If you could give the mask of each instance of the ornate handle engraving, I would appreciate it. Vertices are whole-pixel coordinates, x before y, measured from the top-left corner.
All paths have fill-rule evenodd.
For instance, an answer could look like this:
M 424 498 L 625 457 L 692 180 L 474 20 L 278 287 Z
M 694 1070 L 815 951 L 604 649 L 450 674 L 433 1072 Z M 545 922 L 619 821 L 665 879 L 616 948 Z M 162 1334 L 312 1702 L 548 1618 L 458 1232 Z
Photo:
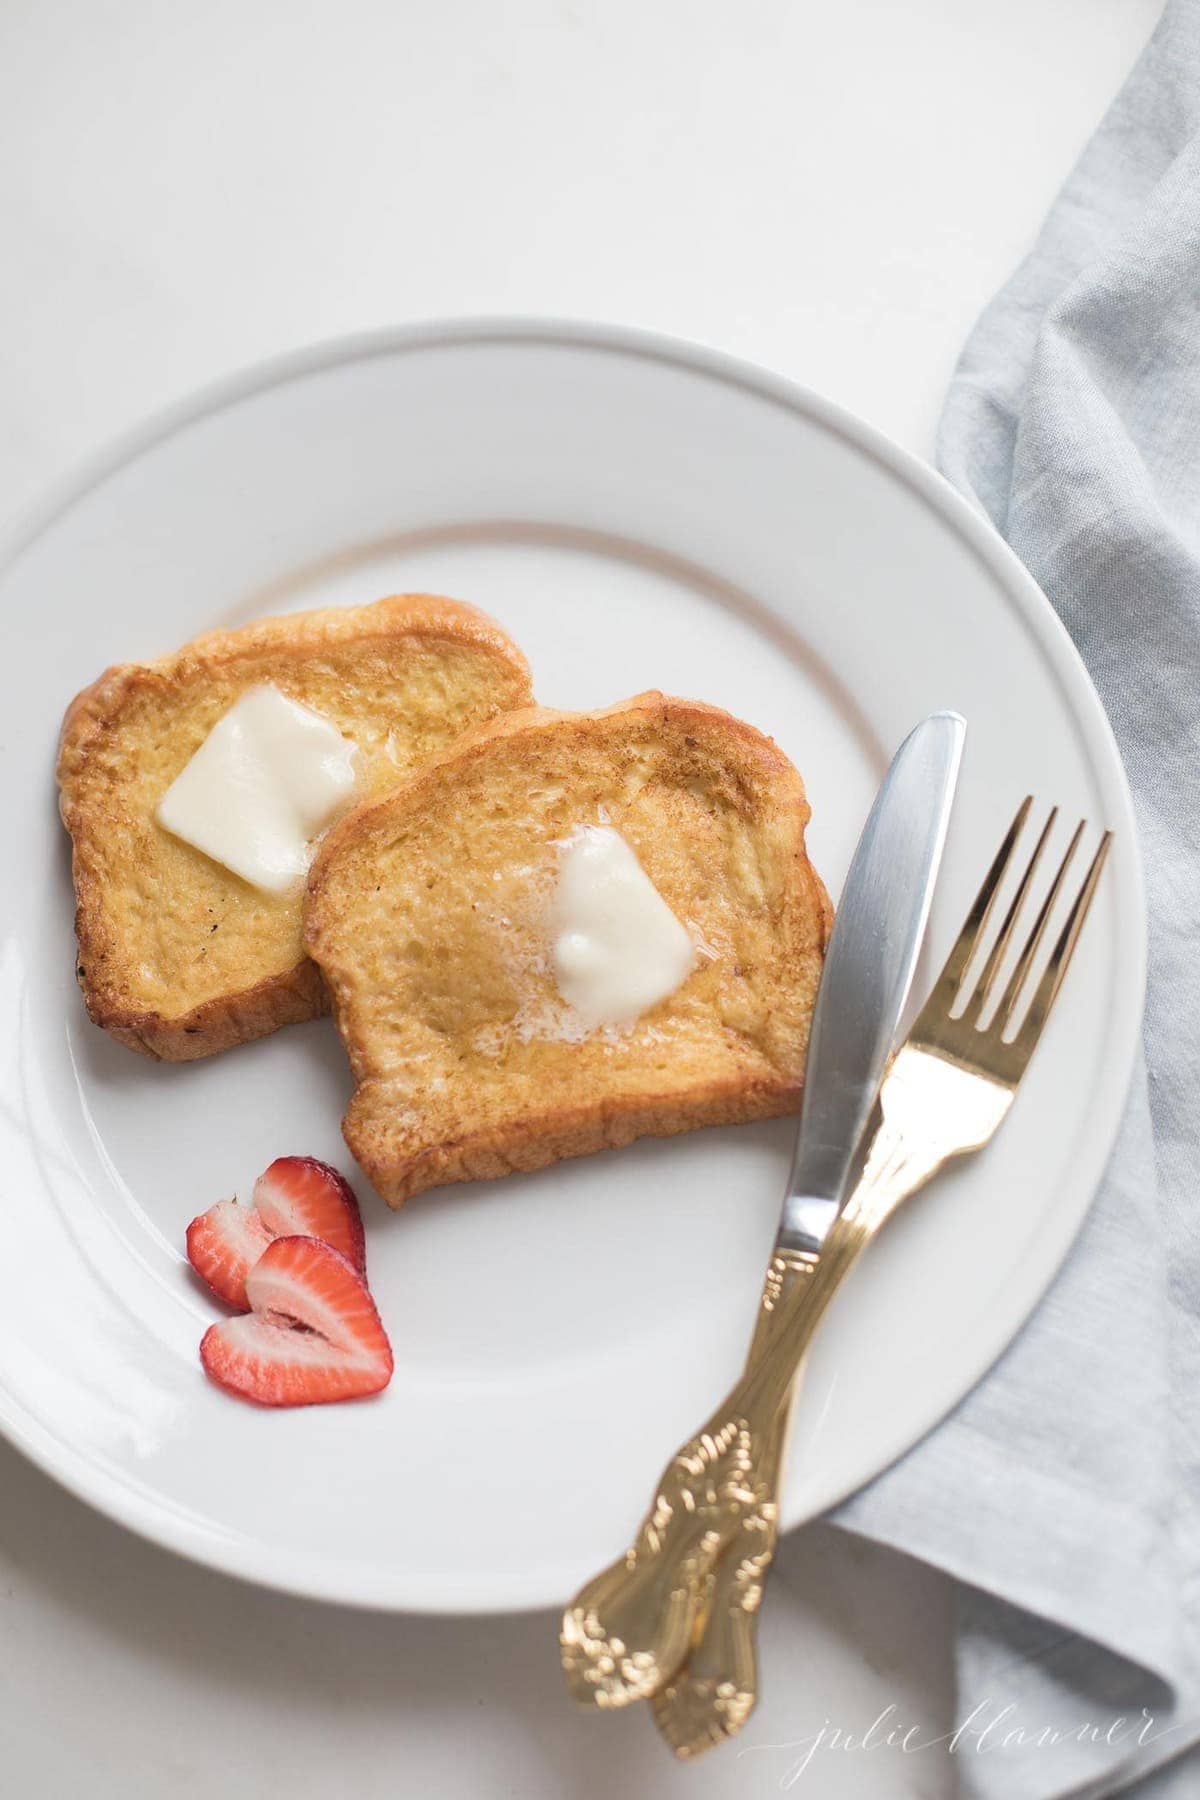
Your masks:
M 709 1591 L 697 1617 L 687 1660 L 651 1699 L 656 1725 L 676 1755 L 685 1760 L 737 1733 L 753 1711 L 758 1694 L 756 1617 L 778 1537 L 778 1509 L 775 1503 L 746 1519 L 710 1576 Z M 790 1267 L 785 1253 L 776 1252 L 767 1275 L 748 1363 L 764 1352 L 778 1319 L 778 1303 L 785 1281 L 804 1276 L 804 1268 Z M 771 1495 L 777 1496 L 793 1396 L 791 1392 L 775 1416 L 760 1466 L 761 1480 Z
M 757 1616 L 778 1538 L 778 1491 L 792 1394 L 779 1410 L 758 1471 L 774 1502 L 758 1530 L 753 1520 L 744 1525 L 710 1575 L 708 1593 L 696 1622 L 688 1658 L 651 1700 L 657 1725 L 676 1755 L 687 1760 L 737 1733 L 753 1711 L 758 1695 Z M 928 1143 L 914 1149 L 911 1137 L 887 1127 L 886 1122 L 877 1135 L 855 1192 L 827 1238 L 822 1257 L 840 1265 L 842 1276 L 900 1201 L 922 1184 L 942 1158 Z M 764 1353 L 773 1336 L 777 1313 L 767 1303 L 766 1290 L 747 1367 Z M 777 1255 L 766 1283 L 786 1279 Z
M 777 1525 L 772 1441 L 780 1399 L 790 1383 L 791 1366 L 772 1369 L 752 1358 L 745 1376 L 702 1430 L 682 1447 L 662 1475 L 653 1504 L 631 1549 L 581 1590 L 564 1614 L 560 1640 L 565 1674 L 576 1699 L 603 1707 L 616 1707 L 656 1693 L 685 1660 L 698 1618 L 713 1595 L 715 1569 L 723 1551 L 747 1532 L 758 1546 L 773 1540 Z M 761 1313 L 770 1320 L 772 1337 L 797 1313 L 816 1266 L 814 1258 L 782 1254 L 773 1259 L 760 1301 Z
M 756 1687 L 754 1619 L 775 1547 L 778 1524 L 777 1494 L 788 1398 L 796 1370 L 835 1292 L 858 1256 L 898 1203 L 922 1184 L 956 1146 L 943 1129 L 913 1130 L 903 1050 L 883 1086 L 884 1117 L 859 1181 L 818 1253 L 777 1250 L 763 1284 L 759 1323 L 743 1375 L 721 1407 L 667 1466 L 634 1546 L 582 1589 L 564 1613 L 560 1641 L 567 1682 L 577 1700 L 602 1707 L 617 1707 L 662 1693 L 691 1656 L 698 1680 L 677 1682 L 658 1710 L 667 1736 L 680 1755 L 691 1755 L 737 1730 L 753 1707 Z M 717 1637 L 701 1651 L 710 1620 Z M 888 1121 L 888 1100 L 894 1098 L 896 1124 Z

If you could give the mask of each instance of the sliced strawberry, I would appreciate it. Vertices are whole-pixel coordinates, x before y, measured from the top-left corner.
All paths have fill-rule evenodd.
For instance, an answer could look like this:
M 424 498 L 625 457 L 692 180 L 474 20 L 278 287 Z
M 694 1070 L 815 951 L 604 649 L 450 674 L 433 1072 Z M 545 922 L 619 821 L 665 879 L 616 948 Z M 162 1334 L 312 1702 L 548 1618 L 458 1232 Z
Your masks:
M 190 1223 L 186 1235 L 187 1254 L 190 1264 L 219 1298 L 244 1310 L 249 1308 L 245 1285 L 246 1277 L 274 1237 L 256 1207 L 242 1205 L 235 1199 L 226 1199 L 218 1203 Z
M 298 1235 L 318 1238 L 345 1255 L 361 1275 L 365 1275 L 365 1238 L 359 1206 L 351 1186 L 337 1170 L 313 1157 L 289 1156 L 276 1159 L 256 1182 L 252 1198 L 271 1236 Z
M 341 1173 L 314 1158 L 293 1156 L 276 1159 L 256 1182 L 251 1206 L 240 1205 L 236 1200 L 223 1200 L 190 1223 L 186 1236 L 189 1263 L 220 1299 L 248 1311 L 245 1278 L 274 1237 L 299 1235 L 318 1238 L 342 1252 L 365 1277 L 365 1240 L 360 1211 L 353 1191 Z
M 374 1303 L 359 1273 L 345 1256 L 320 1240 L 292 1235 L 272 1241 L 245 1280 L 252 1313 L 215 1324 L 206 1332 L 199 1350 L 207 1375 L 229 1391 L 267 1406 L 290 1406 L 322 1403 L 371 1395 L 387 1386 L 393 1371 L 393 1353 Z

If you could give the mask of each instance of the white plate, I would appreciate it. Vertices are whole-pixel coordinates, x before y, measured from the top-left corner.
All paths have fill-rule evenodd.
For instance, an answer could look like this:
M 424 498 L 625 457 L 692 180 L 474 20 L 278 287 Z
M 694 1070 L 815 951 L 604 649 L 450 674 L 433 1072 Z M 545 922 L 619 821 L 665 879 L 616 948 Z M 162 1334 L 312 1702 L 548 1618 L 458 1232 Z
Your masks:
M 524 1178 L 430 1194 L 392 1217 L 361 1182 L 373 1284 L 397 1354 L 394 1383 L 379 1403 L 273 1414 L 238 1404 L 204 1382 L 196 1345 L 213 1314 L 180 1256 L 187 1219 L 288 1151 L 348 1162 L 337 1127 L 349 1080 L 327 1020 L 186 1068 L 150 1064 L 89 1026 L 74 984 L 67 851 L 50 792 L 55 734 L 66 700 L 111 660 L 151 657 L 208 628 L 278 611 L 428 587 L 471 598 L 500 618 L 530 655 L 540 699 L 587 708 L 651 686 L 716 701 L 773 733 L 802 769 L 815 810 L 809 845 L 834 894 L 889 751 L 927 710 L 952 705 L 971 722 L 963 782 L 932 930 L 940 954 L 1015 803 L 1027 789 L 1117 829 L 1116 855 L 1034 1075 L 994 1147 L 915 1201 L 855 1275 L 819 1340 L 799 1408 L 783 1511 L 789 1525 L 814 1516 L 883 1468 L 961 1398 L 1019 1327 L 1065 1255 L 1104 1166 L 1125 1096 L 1142 999 L 1144 926 L 1135 839 L 1124 776 L 1097 698 L 1051 609 L 1011 555 L 935 475 L 838 410 L 772 375 L 669 341 L 590 327 L 510 323 L 412 329 L 318 349 L 240 378 L 148 427 L 74 487 L 11 548 L 0 582 L 6 628 L 3 721 L 8 882 L 3 904 L 5 1248 L 0 1263 L 0 1428 L 71 1490 L 150 1538 L 236 1574 L 306 1594 L 379 1607 L 456 1611 L 556 1604 L 628 1539 L 663 1460 L 736 1373 L 781 1195 L 790 1135 L 785 1122 L 649 1143 Z

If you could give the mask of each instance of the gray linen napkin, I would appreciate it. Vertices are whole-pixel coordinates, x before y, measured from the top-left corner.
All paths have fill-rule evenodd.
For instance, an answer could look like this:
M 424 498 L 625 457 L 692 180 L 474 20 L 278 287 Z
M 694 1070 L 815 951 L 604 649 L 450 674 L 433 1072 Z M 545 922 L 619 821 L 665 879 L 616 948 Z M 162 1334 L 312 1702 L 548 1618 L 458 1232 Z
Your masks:
M 1149 894 L 1150 976 L 1144 1055 L 1111 1168 L 1080 1239 L 1055 1286 L 999 1365 L 935 1434 L 837 1513 L 838 1522 L 942 1566 L 959 1579 L 957 1740 L 952 1747 L 962 1793 L 986 1800 L 1114 1792 L 1154 1770 L 1138 1794 L 1200 1796 L 1200 1594 L 1200 426 L 1200 0 L 1172 0 L 1147 50 L 1061 193 L 1028 260 L 982 316 L 960 360 L 943 418 L 938 458 L 944 473 L 994 522 L 1039 581 L 1080 648 L 1116 731 L 1137 804 Z

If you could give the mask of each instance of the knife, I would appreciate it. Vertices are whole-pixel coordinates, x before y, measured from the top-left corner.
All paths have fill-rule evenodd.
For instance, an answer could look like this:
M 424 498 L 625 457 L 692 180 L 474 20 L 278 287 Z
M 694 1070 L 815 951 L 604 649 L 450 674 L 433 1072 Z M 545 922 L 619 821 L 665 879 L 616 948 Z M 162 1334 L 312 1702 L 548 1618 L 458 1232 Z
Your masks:
M 938 712 L 925 719 L 902 743 L 878 792 L 850 866 L 832 934 L 812 1023 L 797 1141 L 772 1262 L 763 1291 L 755 1347 L 769 1330 L 777 1286 L 811 1270 L 842 1204 L 915 970 L 945 838 L 965 738 L 965 723 L 957 713 Z M 722 1554 L 736 1536 L 757 1459 L 778 1460 L 779 1434 L 757 1443 L 745 1418 L 726 1404 L 668 1465 L 633 1547 L 581 1589 L 564 1613 L 559 1642 L 567 1683 L 577 1700 L 607 1708 L 659 1694 L 684 1663 L 712 1592 Z M 676 1741 L 659 1711 L 659 1725 Z
M 945 710 L 928 716 L 901 744 L 877 794 L 850 865 L 831 935 L 811 1026 L 803 1097 L 792 1167 L 777 1240 L 780 1251 L 818 1252 L 839 1208 L 901 1018 L 924 936 L 959 772 L 966 727 L 960 715 Z
M 812 1022 L 802 1113 L 774 1253 L 747 1365 L 753 1368 L 771 1342 L 780 1315 L 784 1283 L 804 1279 L 816 1264 L 857 1174 L 857 1154 L 901 1019 L 924 935 L 960 765 L 966 725 L 956 714 L 941 713 L 924 720 L 901 746 L 872 808 L 846 879 Z M 739 1730 L 755 1705 L 758 1690 L 756 1619 L 778 1532 L 777 1494 L 791 1408 L 789 1394 L 767 1434 L 754 1470 L 768 1502 L 729 1544 L 707 1579 L 685 1660 L 651 1698 L 657 1728 L 678 1756 L 689 1759 Z

